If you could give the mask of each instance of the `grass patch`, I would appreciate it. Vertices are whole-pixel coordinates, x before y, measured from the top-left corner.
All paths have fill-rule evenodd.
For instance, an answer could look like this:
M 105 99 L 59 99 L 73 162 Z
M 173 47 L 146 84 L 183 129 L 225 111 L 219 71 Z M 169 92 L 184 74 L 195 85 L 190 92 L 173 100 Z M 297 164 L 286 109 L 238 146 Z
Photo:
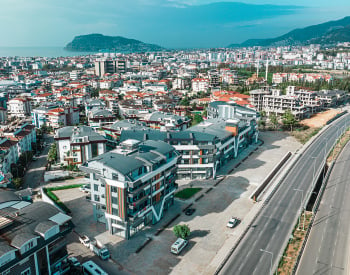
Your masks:
M 300 215 L 300 220 L 299 229 L 297 223 L 292 234 L 293 238 L 289 240 L 289 242 L 279 262 L 277 271 L 273 274 L 292 274 L 293 269 L 300 252 L 309 227 L 311 222 L 312 216 L 312 212 L 305 212 L 305 225 L 303 220 L 304 218 L 304 212 Z M 303 227 L 304 224 L 305 230 L 301 230 Z
M 310 129 L 302 130 L 296 130 L 291 133 L 300 143 L 304 144 L 308 141 L 319 132 L 322 128 L 308 128 Z
M 71 213 L 71 210 L 62 202 L 60 200 L 52 191 L 55 191 L 51 189 L 60 188 L 58 187 L 54 187 L 52 188 L 43 188 L 43 193 L 44 191 L 46 195 L 60 208 L 66 213 L 69 214 Z M 69 189 L 67 188 L 63 188 L 61 189 L 57 189 L 55 190 Z M 67 186 L 63 186 L 61 187 L 65 187 Z M 74 188 L 76 187 L 72 187 L 70 188 Z
M 201 190 L 203 189 L 201 188 L 188 188 L 184 189 L 176 193 L 175 192 L 175 197 L 182 199 L 188 199 L 195 195 L 195 194 Z

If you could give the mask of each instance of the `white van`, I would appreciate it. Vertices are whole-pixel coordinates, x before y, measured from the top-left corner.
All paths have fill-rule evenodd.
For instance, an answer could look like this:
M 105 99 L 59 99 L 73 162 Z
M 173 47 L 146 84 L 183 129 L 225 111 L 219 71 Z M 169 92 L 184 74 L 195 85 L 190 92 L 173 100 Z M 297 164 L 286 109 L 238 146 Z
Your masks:
M 188 243 L 188 241 L 184 239 L 180 238 L 178 238 L 175 243 L 171 246 L 171 253 L 175 254 L 179 254 Z

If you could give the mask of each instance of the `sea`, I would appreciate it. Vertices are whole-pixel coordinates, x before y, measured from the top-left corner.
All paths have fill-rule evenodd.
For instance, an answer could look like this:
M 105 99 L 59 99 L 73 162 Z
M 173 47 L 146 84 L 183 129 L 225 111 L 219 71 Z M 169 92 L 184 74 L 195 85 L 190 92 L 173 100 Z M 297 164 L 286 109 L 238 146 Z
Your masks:
M 14 56 L 23 57 L 59 57 L 80 56 L 87 55 L 96 54 L 96 52 L 75 52 L 67 51 L 62 47 L 0 47 L 0 57 L 16 57 Z

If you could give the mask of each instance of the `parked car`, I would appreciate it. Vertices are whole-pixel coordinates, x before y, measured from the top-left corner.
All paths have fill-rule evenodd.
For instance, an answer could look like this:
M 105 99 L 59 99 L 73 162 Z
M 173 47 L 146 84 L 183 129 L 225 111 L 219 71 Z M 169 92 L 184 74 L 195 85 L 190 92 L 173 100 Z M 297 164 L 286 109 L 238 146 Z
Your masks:
M 229 228 L 233 228 L 239 224 L 240 220 L 238 218 L 232 217 L 228 222 L 226 226 Z
M 171 249 L 171 253 L 175 254 L 179 254 L 184 248 L 188 243 L 188 241 L 184 239 L 180 238 L 178 238 L 175 243 L 172 244 Z
M 90 248 L 90 238 L 88 236 L 84 235 L 79 237 L 79 241 L 85 246 L 88 248 Z
M 81 264 L 77 258 L 75 257 L 70 257 L 69 256 L 68 261 L 72 266 L 78 267 L 82 265 Z
M 193 208 L 189 208 L 185 211 L 185 215 L 189 215 L 188 216 L 192 215 L 195 211 L 195 209 Z

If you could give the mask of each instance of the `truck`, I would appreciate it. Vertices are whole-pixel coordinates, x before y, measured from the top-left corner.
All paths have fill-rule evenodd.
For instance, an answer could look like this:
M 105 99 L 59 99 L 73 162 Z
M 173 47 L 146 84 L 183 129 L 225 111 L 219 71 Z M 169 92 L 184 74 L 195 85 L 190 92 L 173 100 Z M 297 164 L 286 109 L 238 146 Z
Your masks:
M 79 236 L 79 240 L 85 247 L 90 248 L 90 238 L 88 236 L 84 235 L 83 236 Z
M 93 252 L 103 260 L 108 260 L 110 258 L 110 254 L 108 249 L 106 247 L 96 240 L 92 240 L 91 242 L 90 240 L 90 250 Z

